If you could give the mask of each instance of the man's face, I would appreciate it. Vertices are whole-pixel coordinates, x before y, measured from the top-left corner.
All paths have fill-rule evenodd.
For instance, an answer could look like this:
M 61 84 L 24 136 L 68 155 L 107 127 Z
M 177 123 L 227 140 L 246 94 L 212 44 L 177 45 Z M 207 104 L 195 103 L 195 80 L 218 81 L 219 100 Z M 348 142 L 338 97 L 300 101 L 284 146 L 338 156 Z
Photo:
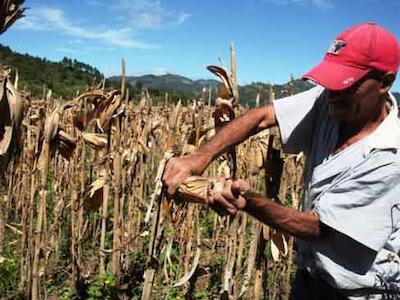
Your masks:
M 333 119 L 340 124 L 341 123 L 352 123 L 365 122 L 373 119 L 380 113 L 382 108 L 381 95 L 381 83 L 375 76 L 367 75 L 349 88 L 341 91 L 334 91 L 328 90 L 328 100 L 329 112 Z

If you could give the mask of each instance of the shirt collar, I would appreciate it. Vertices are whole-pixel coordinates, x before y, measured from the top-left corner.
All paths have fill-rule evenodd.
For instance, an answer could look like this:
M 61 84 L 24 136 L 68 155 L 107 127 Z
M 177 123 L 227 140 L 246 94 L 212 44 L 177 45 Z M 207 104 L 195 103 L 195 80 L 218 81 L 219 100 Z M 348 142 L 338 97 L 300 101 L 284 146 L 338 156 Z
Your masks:
M 374 132 L 368 136 L 368 144 L 371 149 L 381 149 L 396 148 L 400 148 L 400 121 L 398 117 L 398 108 L 396 100 L 393 95 L 389 91 L 390 111 L 388 115 L 382 122 Z

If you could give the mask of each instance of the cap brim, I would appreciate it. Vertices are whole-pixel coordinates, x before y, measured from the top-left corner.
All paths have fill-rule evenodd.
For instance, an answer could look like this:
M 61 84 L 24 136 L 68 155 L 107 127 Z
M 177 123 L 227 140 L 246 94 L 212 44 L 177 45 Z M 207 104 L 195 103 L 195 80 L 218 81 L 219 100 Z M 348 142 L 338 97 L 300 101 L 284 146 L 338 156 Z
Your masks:
M 369 73 L 370 69 L 362 69 L 354 67 L 336 63 L 325 59 L 325 60 L 311 70 L 302 77 L 303 80 L 309 79 L 322 86 L 330 90 L 335 90 L 339 91 L 348 88 L 358 81 L 363 77 Z

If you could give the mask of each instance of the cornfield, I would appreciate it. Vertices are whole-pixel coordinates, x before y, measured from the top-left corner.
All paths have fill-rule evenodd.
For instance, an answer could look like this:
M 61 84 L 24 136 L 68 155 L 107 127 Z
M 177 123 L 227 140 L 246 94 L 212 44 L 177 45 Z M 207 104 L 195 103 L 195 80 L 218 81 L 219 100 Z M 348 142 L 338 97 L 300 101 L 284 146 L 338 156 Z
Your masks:
M 231 71 L 211 65 L 208 69 L 221 79 L 220 91 L 213 107 L 208 99 L 209 95 L 205 90 L 187 106 L 165 102 L 154 105 L 150 94 L 145 90 L 137 101 L 129 101 L 129 93 L 124 84 L 125 66 L 122 62 L 122 84 L 118 90 L 105 90 L 104 80 L 73 99 L 63 101 L 53 99 L 50 89 L 44 99 L 31 99 L 27 92 L 18 92 L 18 75 L 12 82 L 10 69 L 3 67 L 1 74 L 0 99 L 1 130 L 0 157 L 2 175 L 0 221 L 0 299 L 275 299 L 288 299 L 294 267 L 293 238 L 276 231 L 240 212 L 234 217 L 218 215 L 205 205 L 204 194 L 212 181 L 215 186 L 220 176 L 248 179 L 252 187 L 285 205 L 298 209 L 301 191 L 304 157 L 282 154 L 278 130 L 274 128 L 257 134 L 213 162 L 202 177 L 191 177 L 183 184 L 174 200 L 166 200 L 161 179 L 164 166 L 170 157 L 189 154 L 205 142 L 234 117 L 245 113 L 246 109 L 239 105 L 236 78 L 236 59 L 231 49 Z M 273 100 L 273 91 L 267 91 L 269 101 Z

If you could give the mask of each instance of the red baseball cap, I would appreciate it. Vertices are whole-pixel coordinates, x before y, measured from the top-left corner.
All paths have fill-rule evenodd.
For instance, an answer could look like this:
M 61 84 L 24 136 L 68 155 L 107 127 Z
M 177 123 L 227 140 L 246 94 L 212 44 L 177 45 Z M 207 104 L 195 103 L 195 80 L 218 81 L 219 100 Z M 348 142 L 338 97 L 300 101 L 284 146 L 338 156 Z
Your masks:
M 395 36 L 387 30 L 372 22 L 357 25 L 346 30 L 337 36 L 329 48 L 322 62 L 303 76 L 304 80 L 309 79 L 326 88 L 332 90 L 342 90 L 351 86 L 371 71 L 374 70 L 397 73 L 400 61 L 400 48 Z

